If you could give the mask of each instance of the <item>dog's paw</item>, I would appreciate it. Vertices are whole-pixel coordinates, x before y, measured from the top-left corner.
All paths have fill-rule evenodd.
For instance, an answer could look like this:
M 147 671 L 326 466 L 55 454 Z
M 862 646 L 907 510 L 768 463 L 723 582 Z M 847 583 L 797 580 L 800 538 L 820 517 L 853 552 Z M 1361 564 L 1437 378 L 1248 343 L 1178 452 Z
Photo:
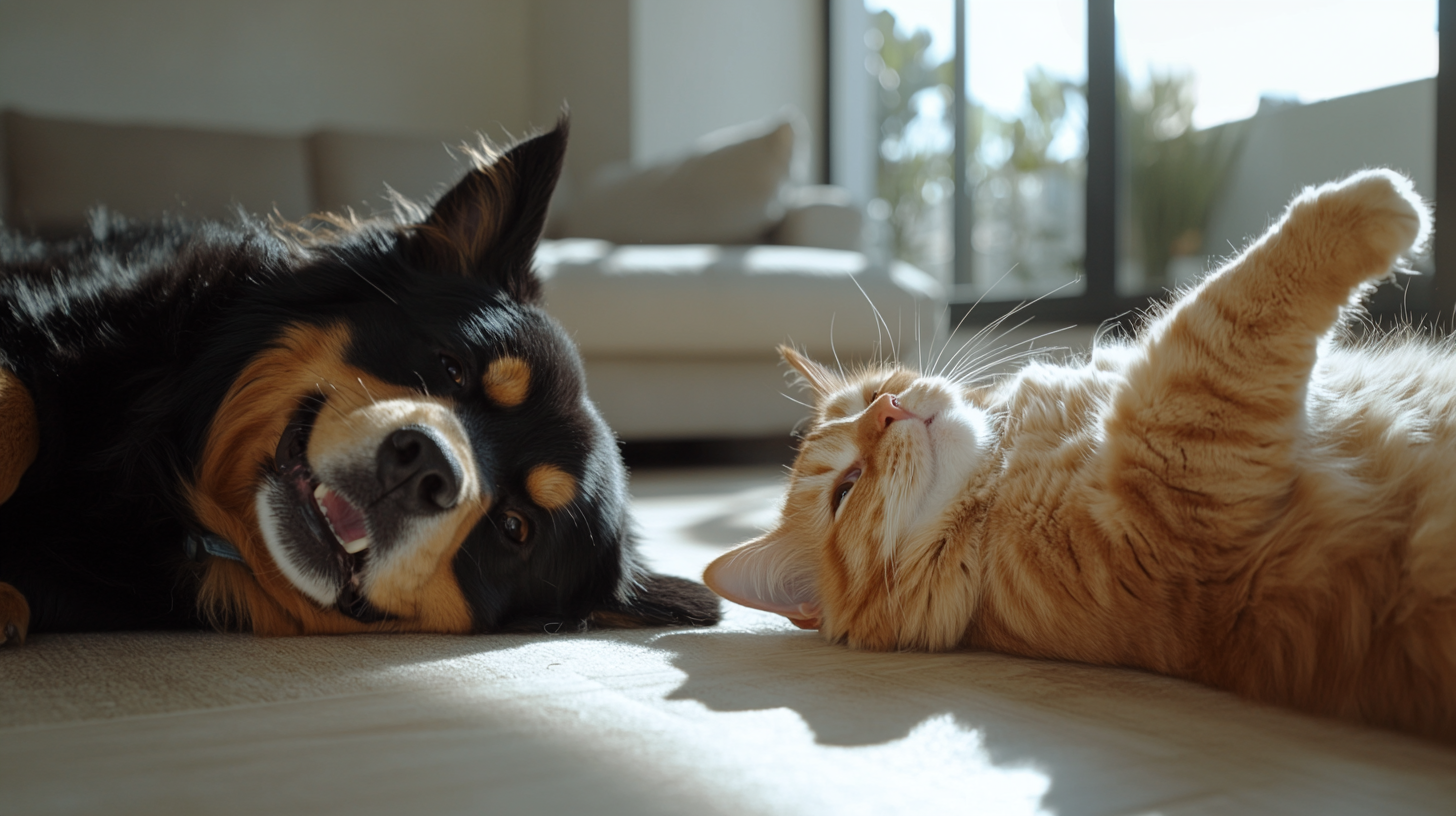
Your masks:
M 1412 182 L 1403 175 L 1389 169 L 1372 169 L 1357 173 L 1343 180 L 1307 190 L 1291 205 L 1291 224 L 1297 223 L 1313 231 L 1308 237 L 1317 246 L 1350 250 L 1340 258 L 1355 262 L 1347 272 L 1360 280 L 1378 277 L 1387 273 L 1403 254 L 1418 252 L 1423 248 L 1431 233 L 1432 217 L 1430 208 L 1415 191 Z
M 0 646 L 11 645 L 23 645 L 27 635 L 30 619 L 30 612 L 28 603 L 24 596 L 11 585 L 0 582 Z

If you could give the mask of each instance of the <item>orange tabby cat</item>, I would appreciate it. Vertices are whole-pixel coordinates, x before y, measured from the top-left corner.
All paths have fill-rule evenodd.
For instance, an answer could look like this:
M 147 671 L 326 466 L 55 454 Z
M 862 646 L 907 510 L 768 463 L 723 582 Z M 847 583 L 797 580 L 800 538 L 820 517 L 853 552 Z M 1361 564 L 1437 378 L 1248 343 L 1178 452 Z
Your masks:
M 1100 344 L 1078 368 L 1036 362 L 1001 382 L 979 387 L 895 366 L 844 376 L 785 348 L 781 352 L 816 392 L 817 406 L 793 468 L 781 519 L 773 530 L 714 561 L 705 581 L 729 600 L 779 613 L 834 640 L 869 649 L 971 648 L 1152 670 L 1306 710 L 1456 740 L 1456 354 L 1451 343 L 1409 339 L 1356 349 L 1325 342 L 1347 309 L 1429 233 L 1430 214 L 1407 180 L 1390 171 L 1369 171 L 1301 194 L 1269 233 L 1154 319 L 1134 342 Z

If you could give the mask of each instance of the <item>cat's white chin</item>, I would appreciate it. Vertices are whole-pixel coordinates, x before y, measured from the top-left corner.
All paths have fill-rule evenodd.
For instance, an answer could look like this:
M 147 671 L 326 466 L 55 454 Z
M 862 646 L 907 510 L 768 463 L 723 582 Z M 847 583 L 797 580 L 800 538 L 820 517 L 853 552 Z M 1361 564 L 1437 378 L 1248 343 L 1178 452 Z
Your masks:
M 929 470 L 930 482 L 923 489 L 922 516 L 936 516 L 958 496 L 977 468 L 982 465 L 991 441 L 992 426 L 985 412 L 965 402 L 954 384 L 941 378 L 924 377 L 917 380 L 900 395 L 901 404 L 924 421 L 926 452 L 931 466 Z

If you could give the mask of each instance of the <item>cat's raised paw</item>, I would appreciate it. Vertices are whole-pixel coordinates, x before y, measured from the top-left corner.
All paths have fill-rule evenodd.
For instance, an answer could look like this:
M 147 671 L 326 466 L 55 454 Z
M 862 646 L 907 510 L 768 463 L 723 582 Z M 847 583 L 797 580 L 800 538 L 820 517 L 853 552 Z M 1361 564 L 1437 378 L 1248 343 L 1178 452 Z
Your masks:
M 28 602 L 20 591 L 8 584 L 0 582 L 0 646 L 21 646 L 25 641 L 30 620 L 30 612 Z
M 1369 267 L 1361 270 L 1362 276 L 1371 277 L 1385 274 L 1402 255 L 1421 251 L 1429 237 L 1432 220 L 1430 208 L 1415 191 L 1413 183 L 1403 175 L 1389 169 L 1372 169 L 1357 173 L 1343 180 L 1308 189 L 1295 200 L 1290 209 L 1291 226 L 1298 220 L 1324 234 L 1313 237 L 1326 246 L 1348 245 L 1350 241 L 1358 242 L 1357 247 L 1371 252 Z

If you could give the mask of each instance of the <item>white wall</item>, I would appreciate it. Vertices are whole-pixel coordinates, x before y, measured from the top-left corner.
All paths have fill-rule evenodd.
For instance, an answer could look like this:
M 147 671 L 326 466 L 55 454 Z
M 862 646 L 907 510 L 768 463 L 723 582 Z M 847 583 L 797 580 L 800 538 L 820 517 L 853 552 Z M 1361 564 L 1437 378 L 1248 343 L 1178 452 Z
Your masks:
M 720 128 L 775 115 L 785 103 L 800 108 L 811 128 L 809 168 L 816 177 L 819 167 L 818 142 L 823 119 L 823 6 L 819 0 L 632 0 L 632 159 L 640 163 L 682 152 L 699 136 Z
M 1435 79 L 1426 79 L 1316 103 L 1276 109 L 1247 120 L 1248 135 L 1221 199 L 1210 215 L 1204 250 L 1216 256 L 1230 255 L 1258 236 L 1278 217 L 1294 194 L 1305 186 L 1335 180 L 1366 167 L 1384 166 L 1400 170 L 1412 178 L 1420 194 L 1433 201 L 1435 192 Z
M 479 130 L 496 139 L 552 124 L 564 100 L 573 110 L 573 137 L 568 162 L 580 179 L 609 162 L 654 159 L 686 150 L 698 136 L 722 127 L 774 115 L 784 103 L 800 107 L 818 140 L 822 117 L 822 4 L 815 0 L 171 0 L 0 0 L 0 105 L 36 114 L 108 121 L 188 125 L 292 133 L 328 126 L 453 136 Z M 809 166 L 818 172 L 817 144 Z
M 536 0 L 530 3 L 530 48 L 532 120 L 537 126 L 546 127 L 556 120 L 563 102 L 570 106 L 572 131 L 566 171 L 569 178 L 585 179 L 604 165 L 630 160 L 632 153 L 631 0 Z
M 39 114 L 106 120 L 230 127 L 293 133 L 325 124 L 393 131 L 455 134 L 480 129 L 495 137 L 523 131 L 529 122 L 526 0 L 129 0 L 0 0 L 0 104 Z
M 875 86 L 866 80 L 865 60 L 872 53 L 863 38 L 870 25 L 870 16 L 862 0 L 831 0 L 829 13 L 835 47 L 832 54 L 831 126 L 834 137 L 829 180 L 848 189 L 861 205 L 876 197 L 878 151 Z

